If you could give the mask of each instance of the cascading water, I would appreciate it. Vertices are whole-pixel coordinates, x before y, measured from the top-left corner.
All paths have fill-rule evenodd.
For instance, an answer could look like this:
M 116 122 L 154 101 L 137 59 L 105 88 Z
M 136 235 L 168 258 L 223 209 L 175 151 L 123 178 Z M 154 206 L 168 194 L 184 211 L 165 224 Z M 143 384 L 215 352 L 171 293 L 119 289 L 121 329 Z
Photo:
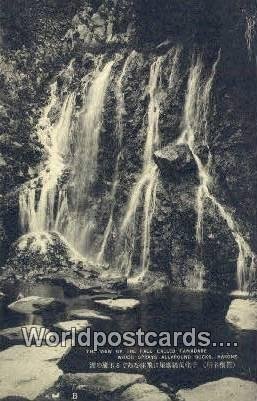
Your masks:
M 64 155 L 66 154 L 71 125 L 71 121 L 74 105 L 74 94 L 72 93 L 66 97 L 61 110 L 58 123 L 53 127 L 48 117 L 50 110 L 57 104 L 56 88 L 57 86 L 55 82 L 51 87 L 50 102 L 46 107 L 39 122 L 38 129 L 38 136 L 48 155 L 47 163 L 44 169 L 41 173 L 39 177 L 31 182 L 29 187 L 21 191 L 19 200 L 20 206 L 20 218 L 21 226 L 24 232 L 34 232 L 49 231 L 54 229 L 55 215 L 55 201 L 58 189 L 58 181 L 65 167 Z M 39 199 L 37 197 L 40 190 Z
M 87 207 L 87 198 L 96 175 L 99 136 L 102 122 L 102 113 L 107 89 L 114 60 L 108 61 L 103 68 L 101 56 L 96 63 L 96 68 L 83 79 L 83 107 L 77 119 L 77 124 L 71 120 L 75 115 L 75 93 L 68 94 L 64 101 L 57 124 L 52 126 L 48 116 L 52 108 L 56 105 L 58 98 L 56 94 L 56 83 L 52 85 L 51 90 L 50 102 L 44 111 L 39 123 L 39 138 L 49 157 L 45 168 L 37 179 L 33 182 L 20 193 L 20 219 L 23 232 L 58 231 L 78 250 L 83 254 L 87 256 L 88 248 L 87 243 L 91 228 L 94 224 L 93 217 Z M 66 169 L 71 177 L 66 185 L 58 185 Z M 71 135 L 74 129 L 75 134 Z M 72 130 L 72 124 L 75 125 Z
M 254 51 L 254 46 L 256 34 L 257 19 L 257 15 L 247 15 L 246 18 L 246 24 L 245 37 L 248 53 L 250 59 L 252 58 Z
M 240 232 L 240 228 L 231 215 L 209 190 L 209 186 L 213 178 L 209 175 L 209 169 L 211 161 L 211 154 L 208 145 L 208 119 L 211 91 L 214 77 L 219 60 L 219 57 L 214 65 L 209 79 L 204 80 L 203 75 L 203 65 L 200 57 L 198 57 L 195 63 L 193 61 L 190 71 L 184 111 L 182 136 L 178 139 L 178 144 L 185 144 L 189 147 L 198 168 L 200 183 L 197 193 L 196 202 L 196 208 L 198 214 L 196 228 L 196 240 L 200 245 L 203 240 L 203 230 L 204 204 L 205 199 L 209 199 L 218 211 L 226 223 L 232 234 L 238 246 L 239 251 L 237 263 L 237 272 L 238 286 L 241 291 L 247 291 L 249 288 L 250 277 L 254 262 L 254 254 Z M 202 143 L 207 146 L 208 152 L 208 161 L 205 166 L 200 159 L 196 152 L 196 136 L 203 133 Z
M 160 80 L 163 57 L 158 57 L 151 66 L 148 90 L 150 100 L 148 108 L 148 123 L 146 129 L 146 137 L 143 160 L 143 166 L 142 171 L 132 191 L 123 221 L 121 227 L 121 234 L 123 237 L 127 235 L 130 249 L 129 255 L 125 254 L 125 263 L 127 270 L 127 275 L 130 276 L 131 272 L 131 261 L 135 241 L 134 234 L 136 213 L 143 198 L 143 216 L 142 237 L 141 270 L 135 279 L 140 280 L 144 275 L 148 269 L 149 265 L 150 249 L 150 227 L 154 208 L 158 175 L 157 168 L 152 160 L 153 152 L 159 147 L 159 125 L 160 103 Z
M 97 262 L 104 262 L 104 254 L 113 225 L 113 217 L 115 205 L 115 199 L 119 182 L 119 169 L 120 161 L 122 154 L 123 125 L 123 117 L 126 112 L 124 97 L 123 86 L 124 80 L 126 76 L 127 70 L 134 57 L 138 54 L 134 50 L 126 59 L 124 65 L 117 83 L 115 92 L 116 96 L 116 135 L 119 149 L 117 158 L 116 163 L 113 182 L 111 193 L 111 209 L 109 219 L 104 234 L 100 250 L 97 256 Z
M 142 115 L 142 131 L 146 134 L 142 158 L 142 167 L 131 190 L 125 209 L 116 213 L 118 192 L 127 173 L 122 170 L 123 146 L 126 110 L 125 97 L 125 86 L 127 74 L 138 54 L 134 51 L 127 56 L 117 78 L 111 80 L 114 63 L 119 68 L 122 56 L 118 55 L 107 62 L 100 56 L 94 58 L 94 66 L 81 81 L 80 88 L 68 93 L 74 74 L 72 62 L 62 74 L 66 81 L 61 94 L 56 83 L 52 84 L 49 102 L 44 110 L 38 125 L 38 135 L 48 157 L 40 176 L 29 183 L 20 194 L 20 219 L 23 232 L 58 232 L 80 253 L 98 263 L 105 261 L 107 247 L 112 234 L 119 236 L 111 263 L 119 267 L 131 280 L 140 281 L 148 270 L 150 263 L 151 226 L 155 205 L 158 180 L 158 169 L 153 160 L 153 154 L 160 146 L 159 123 L 161 106 L 169 93 L 169 99 L 175 98 L 181 81 L 179 69 L 179 60 L 183 49 L 175 48 L 166 55 L 155 58 L 151 66 L 148 84 L 146 90 L 149 100 L 146 116 Z M 254 256 L 249 246 L 241 234 L 240 229 L 232 216 L 210 191 L 211 178 L 210 174 L 211 154 L 208 142 L 210 97 L 214 78 L 219 59 L 214 65 L 211 75 L 206 79 L 201 58 L 199 57 L 192 64 L 190 71 L 183 115 L 182 132 L 177 144 L 186 144 L 191 151 L 198 168 L 200 182 L 196 198 L 197 217 L 196 230 L 196 239 L 200 248 L 203 242 L 203 225 L 205 200 L 209 199 L 228 226 L 239 248 L 237 265 L 238 283 L 240 290 L 247 290 L 250 279 L 250 272 L 254 262 Z M 113 89 L 116 101 L 115 106 L 115 127 L 114 132 L 118 147 L 118 153 L 114 165 L 113 179 L 110 192 L 100 201 L 107 204 L 98 206 L 95 188 L 98 184 L 98 168 L 99 141 L 104 119 L 105 101 L 109 86 Z M 106 227 L 99 246 L 99 212 L 106 211 L 106 206 L 110 206 Z M 200 143 L 207 150 L 208 159 L 205 164 L 198 155 L 197 147 Z M 51 118 L 60 107 L 58 122 L 53 125 Z M 162 87 L 162 77 L 167 80 L 167 94 Z M 79 110 L 77 103 L 78 97 L 82 99 L 82 105 Z M 116 232 L 118 225 L 120 232 Z M 200 270 L 201 281 L 203 275 Z
M 99 137 L 102 124 L 102 115 L 104 106 L 104 102 L 112 68 L 114 61 L 110 61 L 101 69 L 102 60 L 99 59 L 92 79 L 91 74 L 85 78 L 84 87 L 84 96 L 83 107 L 78 118 L 78 125 L 74 139 L 74 152 L 71 179 L 71 185 L 65 193 L 63 209 L 60 201 L 57 232 L 59 227 L 63 227 L 64 233 L 70 242 L 74 244 L 81 253 L 85 256 L 89 254 L 90 248 L 91 234 L 95 227 L 94 213 L 88 203 L 88 199 L 92 187 L 96 179 L 98 149 L 99 147 Z M 72 205 L 70 208 L 67 197 L 72 198 Z

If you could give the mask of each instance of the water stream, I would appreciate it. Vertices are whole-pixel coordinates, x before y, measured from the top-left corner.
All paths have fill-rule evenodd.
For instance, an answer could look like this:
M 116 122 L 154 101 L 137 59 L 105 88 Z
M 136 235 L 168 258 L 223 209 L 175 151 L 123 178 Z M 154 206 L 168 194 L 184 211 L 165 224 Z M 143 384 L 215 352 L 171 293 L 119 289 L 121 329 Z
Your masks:
M 157 168 L 153 161 L 153 152 L 160 146 L 159 129 L 160 99 L 160 80 L 163 57 L 159 57 L 151 64 L 149 83 L 148 82 L 149 103 L 147 117 L 146 138 L 144 150 L 142 171 L 137 180 L 132 191 L 125 215 L 121 227 L 121 236 L 127 235 L 130 246 L 130 253 L 129 258 L 126 254 L 127 276 L 131 276 L 131 261 L 135 240 L 135 221 L 137 211 L 143 198 L 142 239 L 141 237 L 142 247 L 141 259 L 140 262 L 141 266 L 136 276 L 137 281 L 141 280 L 149 267 L 150 249 L 150 230 L 153 212 L 155 203 L 158 174 Z
M 197 217 L 196 230 L 196 240 L 200 245 L 203 241 L 204 202 L 207 197 L 210 200 L 226 223 L 238 246 L 237 272 L 238 288 L 242 291 L 248 291 L 251 272 L 254 265 L 254 255 L 249 245 L 244 238 L 237 223 L 226 207 L 221 204 L 215 196 L 211 193 L 209 188 L 212 181 L 209 171 L 211 160 L 211 156 L 210 149 L 208 145 L 208 118 L 210 103 L 211 92 L 216 70 L 219 61 L 219 57 L 213 66 L 211 75 L 205 81 L 203 77 L 203 66 L 200 56 L 196 61 L 191 64 L 184 110 L 182 134 L 178 140 L 177 144 L 187 144 L 192 154 L 198 169 L 200 184 L 197 191 L 196 202 Z M 203 132 L 202 144 L 206 146 L 208 150 L 208 161 L 205 166 L 197 154 L 195 145 L 196 136 Z
M 155 208 L 158 179 L 158 169 L 153 160 L 153 154 L 161 145 L 162 140 L 159 126 L 162 107 L 169 92 L 175 99 L 181 79 L 179 64 L 182 48 L 172 48 L 166 55 L 150 58 L 148 83 L 144 90 L 147 101 L 146 114 L 141 116 L 142 124 L 143 147 L 140 151 L 141 165 L 133 177 L 131 188 L 121 189 L 128 192 L 128 198 L 118 217 L 115 213 L 121 182 L 127 172 L 121 169 L 121 161 L 126 151 L 123 144 L 125 129 L 124 115 L 127 119 L 126 91 L 127 79 L 131 66 L 138 58 L 138 53 L 134 51 L 127 55 L 116 54 L 110 60 L 105 60 L 103 56 L 94 56 L 92 68 L 85 74 L 76 90 L 68 89 L 74 77 L 73 60 L 61 74 L 67 81 L 64 89 L 58 89 L 57 81 L 51 85 L 49 100 L 43 111 L 37 127 L 38 136 L 47 156 L 39 177 L 26 184 L 20 194 L 20 220 L 23 233 L 59 232 L 83 257 L 89 258 L 96 263 L 105 263 L 106 251 L 115 228 L 118 238 L 114 247 L 117 251 L 110 262 L 132 281 L 140 281 L 149 269 L 151 262 L 151 224 Z M 197 211 L 196 240 L 200 247 L 203 243 L 203 229 L 205 200 L 209 199 L 230 230 L 238 247 L 237 271 L 238 289 L 242 291 L 248 290 L 254 263 L 254 256 L 237 223 L 228 208 L 222 205 L 210 189 L 212 182 L 210 171 L 212 156 L 208 141 L 211 94 L 216 71 L 219 61 L 219 56 L 209 76 L 205 76 L 203 63 L 201 57 L 193 58 L 188 80 L 181 126 L 183 131 L 176 144 L 187 144 L 197 165 L 200 183 L 197 190 L 195 207 Z M 114 160 L 109 161 L 113 172 L 107 196 L 102 198 L 95 191 L 101 175 L 99 164 L 99 157 L 101 133 L 105 131 L 104 120 L 107 95 L 112 93 L 115 101 L 113 122 L 115 139 L 118 150 Z M 208 158 L 206 163 L 199 157 L 197 148 L 200 144 L 207 150 Z M 99 215 L 105 213 L 108 208 L 107 225 L 100 230 Z M 203 274 L 201 270 L 199 288 L 203 287 Z M 167 89 L 161 82 L 166 75 Z M 82 100 L 81 105 L 77 106 L 78 95 Z M 53 121 L 59 109 L 58 118 Z M 105 205 L 100 209 L 101 201 Z

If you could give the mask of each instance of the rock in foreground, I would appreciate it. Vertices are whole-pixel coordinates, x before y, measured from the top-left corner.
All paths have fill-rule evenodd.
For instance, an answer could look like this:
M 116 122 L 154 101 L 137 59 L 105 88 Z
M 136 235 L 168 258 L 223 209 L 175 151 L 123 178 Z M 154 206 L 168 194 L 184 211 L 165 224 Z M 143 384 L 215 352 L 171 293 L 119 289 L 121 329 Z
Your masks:
M 46 346 L 38 347 L 34 346 L 30 347 L 22 346 L 14 346 L 0 353 L 1 362 L 0 371 L 0 399 L 7 397 L 17 397 L 17 399 L 21 399 L 23 397 L 29 400 L 35 400 L 37 397 L 45 392 L 56 383 L 62 374 L 62 370 L 58 368 L 57 364 L 69 350 L 70 346 L 64 347 L 59 345 L 56 347 L 50 347 Z
M 4 293 L 0 291 L 0 300 L 4 299 L 5 298 L 5 294 Z
M 113 373 L 91 373 L 86 374 L 82 373 L 74 374 L 66 374 L 60 378 L 60 384 L 61 394 L 63 393 L 67 397 L 71 393 L 75 392 L 79 392 L 83 394 L 83 397 L 99 397 L 96 399 L 103 399 L 101 397 L 113 395 L 117 393 L 120 393 L 126 389 L 130 386 L 137 383 L 142 383 L 146 381 L 143 375 L 135 374 L 117 373 L 113 372 Z
M 160 391 L 157 387 L 144 383 L 140 384 L 136 384 L 130 387 L 122 393 L 120 397 L 119 396 L 119 401 L 171 401 L 170 397 L 166 394 Z
M 226 318 L 227 322 L 232 324 L 239 329 L 244 330 L 252 330 L 257 331 L 257 303 L 256 301 L 240 299 L 235 299 L 237 300 L 233 300 L 229 308 Z
M 0 331 L 0 347 L 5 347 L 13 345 L 24 344 L 24 339 L 22 333 L 22 328 L 24 328 L 29 332 L 33 329 L 35 329 L 39 334 L 39 331 L 43 329 L 45 334 L 46 335 L 49 331 L 49 330 L 41 326 L 37 325 L 26 325 L 28 326 L 16 327 L 8 328 Z
M 115 299 L 99 300 L 95 300 L 95 303 L 105 306 L 113 310 L 118 311 L 125 311 L 134 309 L 139 306 L 140 302 L 138 300 L 132 299 L 120 298 L 122 299 Z
M 73 329 L 75 329 L 77 333 L 85 330 L 89 327 L 91 327 L 91 324 L 86 320 L 71 320 L 73 321 L 60 322 L 54 325 L 54 328 L 58 330 L 60 330 L 64 332 L 69 332 Z
M 241 401 L 245 400 L 250 401 L 256 401 L 257 389 L 257 384 L 253 382 L 243 380 L 235 378 L 226 378 L 213 382 L 207 383 L 196 388 L 191 390 L 180 390 L 177 394 L 178 399 L 182 401 Z
M 78 309 L 76 310 L 71 310 L 69 314 L 71 318 L 82 319 L 104 320 L 110 320 L 112 319 L 108 316 L 101 314 L 98 312 L 94 310 L 88 309 Z
M 28 314 L 37 312 L 38 313 L 45 311 L 60 309 L 64 307 L 64 305 L 62 302 L 58 301 L 53 298 L 46 298 L 35 296 L 30 296 L 28 297 L 19 299 L 8 306 L 8 308 L 16 312 L 24 314 Z

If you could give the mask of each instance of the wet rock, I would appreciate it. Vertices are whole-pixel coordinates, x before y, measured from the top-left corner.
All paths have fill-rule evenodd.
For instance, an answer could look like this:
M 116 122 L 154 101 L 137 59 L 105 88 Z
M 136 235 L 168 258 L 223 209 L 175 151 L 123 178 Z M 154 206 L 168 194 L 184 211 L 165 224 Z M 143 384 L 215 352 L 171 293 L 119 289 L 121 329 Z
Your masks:
M 69 296 L 73 296 L 81 294 L 85 294 L 96 295 L 105 291 L 118 291 L 127 287 L 127 278 L 119 279 L 121 278 L 109 279 L 103 278 L 97 273 L 90 271 L 85 270 L 81 270 L 73 271 L 65 271 L 65 274 L 60 272 L 54 273 L 40 277 L 40 280 L 60 286 L 64 289 L 64 293 Z
M 167 274 L 160 272 L 154 272 L 148 271 L 141 282 L 130 283 L 130 285 L 139 290 L 147 294 L 160 292 L 164 290 L 166 288 L 170 286 L 170 279 Z
M 137 308 L 140 304 L 141 303 L 137 300 L 133 299 L 119 298 L 121 299 L 115 299 L 99 300 L 95 300 L 95 303 L 105 306 L 112 310 L 119 311 L 126 311 L 131 310 Z
M 114 373 L 92 373 L 86 374 L 82 373 L 74 374 L 66 374 L 60 378 L 60 384 L 61 394 L 65 394 L 66 398 L 71 392 L 78 392 L 85 396 L 92 397 L 97 397 L 97 399 L 105 399 L 106 396 L 113 397 L 118 392 L 120 393 L 130 386 L 137 383 L 142 383 L 146 381 L 143 375 L 135 374 L 118 373 L 112 372 Z
M 221 401 L 225 400 L 232 401 L 240 401 L 244 400 L 251 401 L 255 401 L 257 392 L 257 384 L 253 382 L 243 380 L 235 378 L 226 378 L 213 382 L 207 383 L 196 388 L 191 390 L 180 390 L 177 394 L 178 399 L 182 401 Z
M 25 328 L 29 333 L 31 329 L 35 329 L 38 333 L 41 329 L 45 330 L 45 336 L 49 331 L 49 330 L 41 326 L 37 325 L 29 325 L 25 326 L 15 327 L 5 329 L 0 331 L 0 347 L 3 348 L 8 347 L 12 345 L 24 344 L 24 340 L 21 328 Z
M 4 299 L 5 298 L 5 294 L 4 293 L 0 291 L 0 300 Z
M 2 167 L 6 167 L 7 165 L 6 161 L 5 160 L 1 154 L 0 155 L 0 169 Z
M 59 345 L 56 347 L 50 347 L 46 346 L 38 347 L 35 346 L 29 347 L 19 345 L 10 348 L 0 353 L 1 362 L 0 371 L 0 399 L 7 397 L 17 397 L 19 400 L 23 398 L 30 400 L 34 400 L 40 395 L 46 392 L 46 390 L 54 386 L 54 385 L 62 374 L 62 370 L 58 368 L 57 364 L 66 354 L 70 349 L 70 343 L 65 347 Z
M 238 299 L 232 301 L 226 316 L 226 321 L 230 323 L 236 327 L 241 330 L 252 330 L 257 331 L 257 302 L 252 300 Z
M 156 387 L 145 383 L 140 383 L 142 384 L 136 384 L 130 387 L 122 393 L 120 397 L 119 396 L 119 401 L 171 401 L 171 399 L 168 395 L 161 391 Z
M 24 314 L 37 313 L 48 311 L 52 310 L 61 309 L 65 306 L 64 305 L 63 303 L 53 298 L 46 298 L 35 296 L 30 296 L 28 297 L 20 299 L 7 306 L 9 307 L 8 308 L 16 312 Z
M 94 310 L 88 309 L 79 309 L 75 310 L 71 310 L 69 314 L 71 318 L 82 319 L 86 319 L 103 320 L 110 320 L 112 319 L 108 316 L 101 314 L 98 312 Z
M 158 166 L 161 172 L 165 176 L 175 177 L 179 174 L 190 173 L 197 173 L 197 167 L 195 161 L 191 152 L 188 145 L 183 144 L 177 145 L 171 144 L 160 150 L 155 152 L 153 157 L 155 162 Z
M 82 293 L 86 293 L 93 294 L 98 291 L 118 290 L 126 288 L 127 284 L 126 278 L 117 276 L 113 277 L 103 276 L 102 274 L 105 270 L 104 266 L 94 264 L 82 258 L 67 242 L 64 238 L 55 233 L 32 233 L 21 237 L 13 246 L 8 260 L 5 266 L 5 274 L 3 279 L 16 282 L 18 280 L 22 282 L 27 282 L 27 280 L 38 282 L 46 282 L 62 286 L 64 290 L 65 294 L 72 296 Z
M 118 291 L 123 290 L 127 288 L 127 278 L 123 276 L 112 276 L 110 275 L 108 276 L 105 275 L 101 277 L 102 282 L 103 280 L 104 289 L 109 290 Z
M 71 332 L 72 329 L 75 329 L 77 333 L 85 330 L 89 327 L 91 327 L 91 324 L 86 320 L 70 320 L 72 321 L 60 322 L 58 323 L 53 326 L 55 329 L 60 330 L 64 332 Z
M 37 277 L 54 274 L 58 272 L 61 273 L 68 272 L 70 270 L 76 273 L 80 265 L 84 271 L 95 273 L 95 275 L 99 275 L 99 273 L 95 272 L 95 266 L 91 263 L 84 260 L 80 260 L 78 255 L 74 249 L 72 249 L 65 239 L 56 233 L 33 233 L 22 236 L 13 244 L 10 254 L 10 256 L 6 264 L 7 267 L 16 274 L 22 275 L 26 279 L 33 279 Z
M 208 146 L 202 144 L 198 144 L 195 148 L 194 151 L 204 165 L 207 164 L 209 157 L 209 150 Z

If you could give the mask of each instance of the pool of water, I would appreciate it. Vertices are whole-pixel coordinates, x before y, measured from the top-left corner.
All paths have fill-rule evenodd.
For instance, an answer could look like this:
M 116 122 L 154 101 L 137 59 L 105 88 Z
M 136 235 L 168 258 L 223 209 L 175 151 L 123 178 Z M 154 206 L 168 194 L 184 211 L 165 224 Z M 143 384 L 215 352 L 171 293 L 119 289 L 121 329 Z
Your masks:
M 166 383 L 174 388 L 193 387 L 198 384 L 217 379 L 230 376 L 257 381 L 257 366 L 256 362 L 257 348 L 257 336 L 255 332 L 245 331 L 239 331 L 225 321 L 226 314 L 233 296 L 209 292 L 196 292 L 177 289 L 168 289 L 157 295 L 145 295 L 139 292 L 131 290 L 124 292 L 121 296 L 132 297 L 140 300 L 140 307 L 134 311 L 126 312 L 112 312 L 94 303 L 94 299 L 89 296 L 83 295 L 72 298 L 65 297 L 61 287 L 47 285 L 29 285 L 25 287 L 12 289 L 12 296 L 2 301 L 0 307 L 1 311 L 0 324 L 1 328 L 12 327 L 29 324 L 37 324 L 51 328 L 53 324 L 60 321 L 67 320 L 70 309 L 91 308 L 108 315 L 113 319 L 109 322 L 103 321 L 93 323 L 93 329 L 97 331 L 117 331 L 121 332 L 130 331 L 136 331 L 139 327 L 146 331 L 166 332 L 183 331 L 189 331 L 194 327 L 197 331 L 209 331 L 212 336 L 212 340 L 218 343 L 223 342 L 238 343 L 238 348 L 209 347 L 202 359 L 197 361 L 198 365 L 193 368 L 183 367 L 138 367 L 122 368 L 113 366 L 112 370 L 133 372 L 145 374 L 150 382 L 155 384 Z M 19 293 L 25 296 L 32 295 L 47 297 L 54 297 L 65 302 L 66 306 L 64 311 L 55 313 L 22 315 L 13 312 L 7 309 L 7 304 L 16 298 Z M 96 362 L 112 362 L 117 356 L 96 353 L 88 355 L 88 350 L 80 347 L 72 349 L 60 366 L 66 372 L 81 372 L 104 371 L 93 363 Z M 232 367 L 229 363 L 224 367 L 214 365 L 218 360 L 218 355 L 226 355 L 227 360 L 231 361 L 231 355 L 237 356 Z M 163 357 L 163 361 L 169 361 L 169 349 L 167 348 Z M 145 347 L 144 352 L 155 352 L 156 348 L 151 351 Z M 184 353 L 185 348 L 180 347 L 178 352 Z M 139 355 L 142 350 L 136 349 L 136 354 Z M 212 358 L 209 364 L 207 366 L 208 358 Z

